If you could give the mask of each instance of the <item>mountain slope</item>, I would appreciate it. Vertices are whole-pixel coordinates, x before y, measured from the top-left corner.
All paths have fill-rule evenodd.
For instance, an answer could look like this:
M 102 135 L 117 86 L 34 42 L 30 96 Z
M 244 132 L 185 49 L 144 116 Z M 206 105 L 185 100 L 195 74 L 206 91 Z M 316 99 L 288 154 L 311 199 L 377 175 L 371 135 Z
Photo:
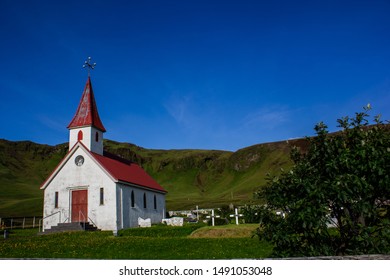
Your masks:
M 251 201 L 254 190 L 264 185 L 267 173 L 275 174 L 279 172 L 280 168 L 287 168 L 291 165 L 289 154 L 292 145 L 304 145 L 304 140 L 287 141 L 256 145 L 239 150 L 235 152 L 212 150 L 157 150 L 141 148 L 136 145 L 105 140 L 105 149 L 109 152 L 138 163 L 168 191 L 167 198 L 167 210 L 191 209 L 198 205 L 202 207 L 216 207 L 229 204 L 243 204 Z M 5 140 L 0 140 L 0 217 L 11 216 L 19 216 L 42 215 L 43 194 L 39 187 L 68 151 L 67 143 L 54 146 L 42 145 L 27 141 L 13 142 Z
M 39 188 L 40 184 L 44 181 L 46 176 L 51 172 L 65 154 L 67 149 L 67 145 L 58 145 L 53 147 L 46 145 L 40 145 L 29 141 L 17 142 L 13 142 L 4 140 L 0 140 L 0 217 L 9 216 L 42 215 L 43 195 Z

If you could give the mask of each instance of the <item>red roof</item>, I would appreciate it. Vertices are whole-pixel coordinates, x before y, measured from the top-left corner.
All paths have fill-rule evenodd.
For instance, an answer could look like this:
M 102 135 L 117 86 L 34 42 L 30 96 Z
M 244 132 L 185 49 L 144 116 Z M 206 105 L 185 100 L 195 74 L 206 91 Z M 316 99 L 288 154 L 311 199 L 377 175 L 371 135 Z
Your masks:
M 90 77 L 88 77 L 80 102 L 75 115 L 72 120 L 68 126 L 68 129 L 71 128 L 87 126 L 93 126 L 98 129 L 104 132 L 106 131 L 99 116 L 95 100 L 91 83 Z
M 138 165 L 134 163 L 115 156 L 111 154 L 105 152 L 104 156 L 91 152 L 93 156 L 110 174 L 113 177 L 117 180 L 120 181 L 137 185 L 162 192 L 168 192 L 164 188 L 160 186 L 157 182 Z

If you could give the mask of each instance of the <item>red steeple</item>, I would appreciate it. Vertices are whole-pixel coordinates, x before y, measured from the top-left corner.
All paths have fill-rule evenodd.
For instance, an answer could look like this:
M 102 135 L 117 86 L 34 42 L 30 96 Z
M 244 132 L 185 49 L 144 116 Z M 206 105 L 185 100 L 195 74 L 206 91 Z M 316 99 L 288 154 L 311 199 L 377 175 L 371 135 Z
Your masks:
M 107 132 L 106 131 L 100 119 L 97 108 L 92 88 L 91 81 L 90 77 L 88 75 L 88 79 L 85 86 L 80 102 L 75 115 L 70 123 L 67 128 L 69 129 L 72 128 L 88 126 L 92 126 L 98 129 L 103 132 Z

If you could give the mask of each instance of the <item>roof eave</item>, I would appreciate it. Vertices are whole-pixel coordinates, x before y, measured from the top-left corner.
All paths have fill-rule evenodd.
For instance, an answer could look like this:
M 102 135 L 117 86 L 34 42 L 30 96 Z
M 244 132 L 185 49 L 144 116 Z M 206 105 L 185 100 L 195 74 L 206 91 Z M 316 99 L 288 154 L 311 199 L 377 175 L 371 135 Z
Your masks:
M 118 180 L 117 182 L 122 184 L 131 186 L 147 190 L 157 192 L 163 194 L 169 193 L 165 190 L 160 190 L 153 188 L 145 186 L 144 186 L 130 182 L 125 181 L 121 180 Z
M 91 127 L 91 126 L 97 129 L 102 132 L 106 132 L 106 128 L 105 130 L 104 126 L 100 127 L 97 126 L 92 124 L 92 125 L 87 124 L 83 125 L 78 125 L 80 126 L 74 125 L 69 124 L 67 127 L 68 129 L 83 128 L 87 127 Z

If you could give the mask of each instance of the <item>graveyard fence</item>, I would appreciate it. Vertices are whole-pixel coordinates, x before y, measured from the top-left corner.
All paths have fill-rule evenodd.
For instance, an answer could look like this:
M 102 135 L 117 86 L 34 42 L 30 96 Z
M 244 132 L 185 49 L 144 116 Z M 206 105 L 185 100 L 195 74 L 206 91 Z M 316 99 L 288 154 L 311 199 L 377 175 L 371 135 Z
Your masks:
M 0 229 L 18 229 L 33 228 L 38 227 L 39 221 L 42 217 L 43 216 L 30 216 L 28 217 L 0 217 Z

